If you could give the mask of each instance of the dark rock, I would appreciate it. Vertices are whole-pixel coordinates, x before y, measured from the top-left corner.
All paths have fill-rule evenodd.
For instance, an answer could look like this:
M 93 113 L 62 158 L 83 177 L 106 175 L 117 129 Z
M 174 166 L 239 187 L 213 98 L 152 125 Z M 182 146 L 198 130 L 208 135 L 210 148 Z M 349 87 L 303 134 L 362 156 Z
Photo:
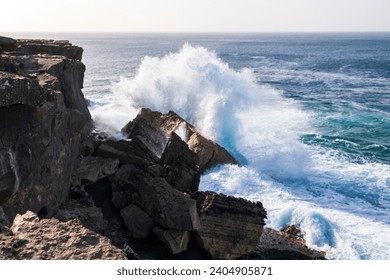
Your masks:
M 179 253 L 187 250 L 187 246 L 190 240 L 190 235 L 188 231 L 183 232 L 175 230 L 169 230 L 163 229 L 159 227 L 155 227 L 153 230 L 154 233 L 160 241 L 164 244 L 168 251 L 172 254 L 179 254 Z
M 81 91 L 85 67 L 80 61 L 64 57 L 44 54 L 44 48 L 36 54 L 29 53 L 26 47 L 29 41 L 18 41 L 17 49 L 0 56 L 0 82 L 0 204 L 9 220 L 13 220 L 16 214 L 31 210 L 37 213 L 41 211 L 46 212 L 48 216 L 52 216 L 67 197 L 74 164 L 81 151 L 82 143 L 91 130 L 91 118 Z M 51 41 L 53 48 L 61 49 L 64 44 L 82 53 L 82 49 L 63 42 Z M 38 48 L 39 42 L 34 41 Z
M 139 188 L 138 181 L 144 176 L 144 172 L 133 165 L 127 164 L 121 166 L 119 170 L 114 175 L 110 177 L 112 184 L 112 201 L 116 207 L 120 209 L 125 207 L 133 203 L 140 203 L 139 193 L 138 195 Z
M 155 225 L 154 221 L 145 212 L 135 205 L 133 204 L 121 209 L 121 214 L 123 218 L 127 228 L 129 236 L 133 238 L 145 238 L 151 233 L 153 228 Z
M 6 226 L 10 226 L 11 224 L 8 219 L 8 218 L 5 214 L 1 206 L 0 209 L 0 226 L 2 225 Z
M 266 212 L 260 202 L 255 203 L 239 198 L 221 195 L 211 192 L 198 192 L 192 195 L 197 201 L 199 212 L 201 227 L 196 231 L 198 235 L 198 240 L 201 246 L 210 253 L 214 259 L 236 259 L 256 249 L 263 230 L 264 220 L 266 217 Z
M 119 163 L 119 159 L 104 158 L 98 157 L 86 156 L 82 157 L 77 167 L 72 176 L 72 185 L 76 186 L 78 185 L 82 185 L 94 183 L 98 180 L 113 174 L 118 170 Z
M 7 37 L 0 36 L 0 52 L 4 51 L 8 52 L 13 51 L 17 48 L 17 41 L 11 38 Z
M 23 215 L 17 215 L 11 228 L 13 235 L 9 236 L 0 233 L 0 259 L 20 259 L 53 260 L 78 260 L 101 259 L 113 260 L 126 259 L 125 253 L 112 245 L 107 238 L 99 235 L 82 226 L 78 220 L 74 219 L 67 222 L 60 222 L 56 219 L 40 219 L 33 213 L 29 211 Z
M 69 59 L 77 60 L 81 60 L 82 58 L 83 49 L 72 45 L 66 40 L 60 40 L 62 41 L 54 40 L 17 40 L 17 43 L 19 43 L 19 47 L 18 51 L 22 53 L 33 54 L 41 54 L 56 55 L 63 56 Z
M 171 134 L 174 132 L 179 135 L 182 140 L 187 143 L 188 147 L 199 157 L 199 170 L 202 172 L 219 164 L 223 164 L 227 163 L 232 164 L 238 164 L 238 162 L 222 147 L 213 141 L 204 137 L 190 124 L 175 113 L 171 111 L 167 114 L 164 114 L 143 108 L 134 120 L 127 124 L 122 130 L 122 132 L 126 137 L 131 138 L 139 134 L 146 138 L 151 138 L 160 144 L 154 144 L 153 148 L 156 152 L 157 156 L 163 152 L 165 148 L 164 146 L 168 143 Z
M 140 181 L 139 192 L 143 207 L 146 213 L 157 223 L 167 229 L 172 229 L 180 231 L 188 231 L 196 229 L 200 227 L 199 218 L 196 207 L 196 201 L 192 199 L 187 195 L 173 188 L 162 178 L 145 178 Z
M 190 150 L 189 149 L 186 143 L 181 140 L 179 136 L 174 133 L 172 133 L 168 143 L 165 149 L 161 159 L 161 165 L 163 166 L 165 175 L 164 176 L 168 183 L 176 189 L 180 191 L 186 192 L 190 192 L 197 191 L 200 179 L 199 164 L 199 160 L 195 153 Z
M 97 156 L 108 158 L 114 158 L 119 159 L 121 164 L 132 164 L 138 168 L 145 170 L 147 169 L 147 167 L 155 163 L 154 159 L 144 155 L 146 154 L 136 146 L 133 141 L 128 141 L 122 140 L 118 141 L 108 140 L 103 143 L 97 148 Z
M 167 135 L 157 127 L 156 127 L 149 123 L 141 117 L 139 119 L 140 113 L 134 120 L 125 126 L 121 131 L 126 134 L 127 138 L 136 143 L 138 147 L 138 149 L 142 151 L 147 155 L 157 162 L 161 157 L 165 149 L 166 145 L 169 140 L 169 136 Z

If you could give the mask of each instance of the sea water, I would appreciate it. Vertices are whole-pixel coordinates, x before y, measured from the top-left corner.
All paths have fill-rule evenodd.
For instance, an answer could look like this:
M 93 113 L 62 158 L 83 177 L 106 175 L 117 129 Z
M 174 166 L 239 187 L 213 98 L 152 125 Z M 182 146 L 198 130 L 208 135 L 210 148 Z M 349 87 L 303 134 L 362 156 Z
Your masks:
M 83 61 L 87 66 L 84 93 L 91 102 L 90 108 L 97 127 L 119 138 L 121 128 L 135 116 L 140 108 L 147 107 L 164 113 L 172 110 L 178 113 L 206 136 L 218 142 L 231 152 L 241 162 L 242 166 L 222 165 L 206 172 L 201 178 L 200 188 L 263 202 L 268 213 L 267 226 L 278 230 L 292 223 L 301 229 L 309 247 L 326 251 L 329 259 L 390 259 L 390 33 L 344 34 L 323 34 L 81 34 L 69 36 L 72 42 L 84 48 Z

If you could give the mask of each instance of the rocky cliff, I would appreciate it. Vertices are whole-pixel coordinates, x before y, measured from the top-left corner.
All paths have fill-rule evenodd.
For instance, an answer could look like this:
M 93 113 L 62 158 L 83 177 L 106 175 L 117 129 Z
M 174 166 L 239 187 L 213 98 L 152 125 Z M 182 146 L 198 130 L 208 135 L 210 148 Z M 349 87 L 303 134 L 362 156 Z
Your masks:
M 17 214 L 30 210 L 43 216 L 55 214 L 58 208 L 68 195 L 70 184 L 70 180 L 76 158 L 79 156 L 82 142 L 89 133 L 91 126 L 91 118 L 82 91 L 85 67 L 81 62 L 82 49 L 72 45 L 66 41 L 32 40 L 17 40 L 1 37 L 0 42 L 0 205 L 3 218 L 12 221 Z
M 215 142 L 203 136 L 190 124 L 173 112 L 163 114 L 145 108 L 121 130 L 125 138 L 119 140 L 111 139 L 102 134 L 91 132 L 92 122 L 82 91 L 85 66 L 81 63 L 82 49 L 64 41 L 40 40 L 16 40 L 0 36 L 0 259 L 227 259 L 248 258 L 252 259 L 277 258 L 294 258 L 323 258 L 323 254 L 314 252 L 305 247 L 303 239 L 262 228 L 265 224 L 266 211 L 261 203 L 210 192 L 199 192 L 198 187 L 201 173 L 219 164 L 238 164 L 235 158 Z

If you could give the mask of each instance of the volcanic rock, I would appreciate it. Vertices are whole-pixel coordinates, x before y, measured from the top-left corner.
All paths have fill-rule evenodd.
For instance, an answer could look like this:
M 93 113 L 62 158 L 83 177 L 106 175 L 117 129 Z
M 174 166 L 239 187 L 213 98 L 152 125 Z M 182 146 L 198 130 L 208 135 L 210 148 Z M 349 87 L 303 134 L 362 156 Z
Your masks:
M 0 53 L 0 204 L 9 220 L 13 220 L 16 214 L 31 210 L 37 213 L 41 211 L 46 212 L 51 217 L 68 195 L 71 177 L 75 161 L 80 153 L 82 143 L 91 129 L 91 118 L 82 91 L 85 67 L 80 61 L 82 49 L 62 41 L 30 40 L 19 40 L 16 47 L 7 48 L 8 53 Z M 2 47 L 7 46 L 2 38 Z
M 88 260 L 93 259 L 122 260 L 126 259 L 125 253 L 110 244 L 109 240 L 105 237 L 99 235 L 82 226 L 79 221 L 75 219 L 67 222 L 60 222 L 56 219 L 40 219 L 33 213 L 29 211 L 22 215 L 17 215 L 11 228 L 12 235 L 0 234 L 0 259 L 24 259 L 47 260 Z
M 151 233 L 153 228 L 155 224 L 153 220 L 145 212 L 135 205 L 132 204 L 121 210 L 121 214 L 128 230 L 128 234 L 133 238 L 145 238 Z
M 84 156 L 86 157 L 81 157 L 78 167 L 73 173 L 72 180 L 72 185 L 76 186 L 78 185 L 82 185 L 94 183 L 98 180 L 113 174 L 118 170 L 119 163 L 118 159 L 105 158 L 89 156 Z
M 190 234 L 188 231 L 180 232 L 182 231 L 173 230 L 169 230 L 163 229 L 159 227 L 155 227 L 153 230 L 154 233 L 160 241 L 164 244 L 168 251 L 172 254 L 177 254 L 183 251 L 187 251 L 187 246 L 190 240 Z
M 162 178 L 145 178 L 140 181 L 139 192 L 143 207 L 146 213 L 157 223 L 167 229 L 172 229 L 180 231 L 187 231 L 196 229 L 200 227 L 199 218 L 197 211 L 196 202 L 187 195 L 173 188 Z

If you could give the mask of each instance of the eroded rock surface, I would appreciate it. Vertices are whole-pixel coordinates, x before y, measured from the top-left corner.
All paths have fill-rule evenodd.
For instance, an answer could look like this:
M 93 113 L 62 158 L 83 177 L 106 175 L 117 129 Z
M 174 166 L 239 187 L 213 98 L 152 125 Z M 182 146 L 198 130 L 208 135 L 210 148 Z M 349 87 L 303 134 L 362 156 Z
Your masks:
M 46 260 L 84 260 L 99 259 L 122 260 L 127 259 L 124 252 L 113 246 L 106 237 L 101 236 L 90 230 L 82 226 L 79 221 L 75 219 L 67 222 L 60 222 L 56 219 L 40 219 L 32 212 L 29 211 L 22 215 L 17 215 L 9 231 L 2 230 L 0 233 L 0 259 L 8 259 L 21 260 L 25 259 Z
M 82 91 L 85 67 L 81 62 L 82 49 L 72 45 L 66 41 L 40 40 L 14 40 L 1 37 L 0 42 L 1 47 L 0 54 L 0 205 L 11 222 L 16 214 L 31 210 L 37 213 L 41 211 L 47 212 L 49 216 L 54 215 L 60 205 L 66 198 L 68 194 L 75 161 L 80 154 L 81 144 L 88 134 L 91 127 L 91 118 Z

